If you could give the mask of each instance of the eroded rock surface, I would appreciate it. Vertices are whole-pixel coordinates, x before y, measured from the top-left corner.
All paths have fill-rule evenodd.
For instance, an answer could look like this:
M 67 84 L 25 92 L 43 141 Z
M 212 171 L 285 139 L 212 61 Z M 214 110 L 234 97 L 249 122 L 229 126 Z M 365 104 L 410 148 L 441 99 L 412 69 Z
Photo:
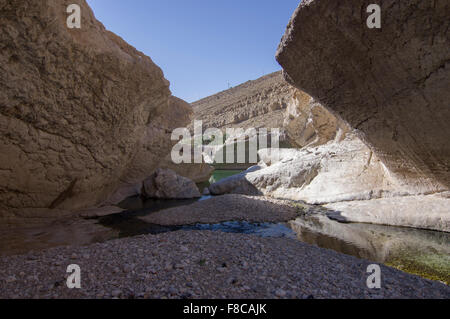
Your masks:
M 204 129 L 211 128 L 217 128 L 221 129 L 238 127 L 239 128 L 282 128 L 286 109 L 291 96 L 294 89 L 284 81 L 281 72 L 275 72 L 253 81 L 249 81 L 238 86 L 192 103 L 195 119 L 203 121 Z
M 174 171 L 167 169 L 157 169 L 154 174 L 144 181 L 143 185 L 142 196 L 149 198 L 174 199 L 185 199 L 202 197 L 195 183 L 190 179 L 177 175 Z
M 321 204 L 333 202 L 378 198 L 396 194 L 396 186 L 386 175 L 383 167 L 372 151 L 351 133 L 342 142 L 332 142 L 316 147 L 308 147 L 301 149 L 282 149 L 277 152 L 269 149 L 259 150 L 259 156 L 261 160 L 258 170 L 250 170 L 238 175 L 230 177 L 210 186 L 211 193 L 242 193 L 246 190 L 257 190 L 264 195 L 297 200 L 303 200 L 311 204 Z M 250 185 L 245 188 L 241 185 Z
M 185 109 L 173 106 L 174 100 L 170 99 L 169 82 L 165 80 L 162 71 L 146 56 L 129 45 L 119 37 L 108 31 L 95 18 L 85 0 L 76 1 L 81 7 L 82 29 L 68 29 L 66 25 L 66 7 L 74 1 L 63 0 L 37 1 L 30 0 L 18 1 L 1 0 L 0 35 L 0 133 L 0 217 L 44 213 L 45 209 L 74 210 L 97 205 L 106 199 L 125 183 L 134 182 L 149 176 L 158 163 L 170 150 L 171 144 L 165 140 L 168 132 L 161 122 L 161 118 L 184 119 Z
M 334 140 L 338 142 L 345 138 L 350 129 L 346 123 L 332 114 L 318 102 L 307 94 L 299 90 L 294 89 L 287 108 L 283 125 L 286 134 L 288 138 L 294 146 L 300 148 L 318 146 Z
M 328 214 L 328 217 L 343 222 L 354 222 L 401 226 L 450 232 L 450 216 L 449 212 L 450 202 L 450 198 L 441 194 L 428 195 L 408 196 L 392 198 L 383 198 L 371 200 L 365 200 L 348 202 L 332 203 L 324 205 L 333 211 Z
M 343 0 L 338 2 L 331 0 L 309 0 L 301 3 L 291 19 L 277 53 L 277 59 L 284 69 L 285 78 L 292 84 L 314 97 L 330 110 L 342 118 L 358 131 L 360 136 L 387 168 L 390 174 L 403 188 L 416 193 L 429 193 L 450 189 L 450 110 L 448 106 L 450 81 L 450 43 L 448 34 L 450 5 L 446 0 L 430 1 L 411 0 L 407 1 L 390 0 L 380 3 L 382 11 L 382 30 L 370 29 L 366 26 L 368 1 Z

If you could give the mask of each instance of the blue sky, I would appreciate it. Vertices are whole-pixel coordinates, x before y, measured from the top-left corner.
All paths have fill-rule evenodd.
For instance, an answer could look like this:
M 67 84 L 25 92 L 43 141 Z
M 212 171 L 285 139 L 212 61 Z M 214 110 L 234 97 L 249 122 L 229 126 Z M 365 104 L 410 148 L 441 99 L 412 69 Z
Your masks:
M 155 63 L 162 68 L 166 78 L 171 82 L 171 90 L 174 95 L 191 102 L 227 89 L 228 85 L 235 86 L 241 83 L 281 69 L 274 57 L 276 49 L 292 14 L 301 0 L 127 0 L 87 0 L 96 16 L 108 29 L 121 36 L 126 41 L 152 58 Z

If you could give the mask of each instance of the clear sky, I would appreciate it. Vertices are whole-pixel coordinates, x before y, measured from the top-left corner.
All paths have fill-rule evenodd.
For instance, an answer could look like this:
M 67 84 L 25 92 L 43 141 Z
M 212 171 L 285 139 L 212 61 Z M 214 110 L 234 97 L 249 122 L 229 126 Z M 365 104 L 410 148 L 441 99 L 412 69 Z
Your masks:
M 281 69 L 274 57 L 278 45 L 291 16 L 301 0 L 88 0 L 97 18 L 111 31 L 119 35 L 126 41 L 152 58 L 155 63 L 162 68 L 166 78 L 171 82 L 171 90 L 174 95 L 191 102 L 227 89 L 228 85 L 235 86 L 241 83 Z

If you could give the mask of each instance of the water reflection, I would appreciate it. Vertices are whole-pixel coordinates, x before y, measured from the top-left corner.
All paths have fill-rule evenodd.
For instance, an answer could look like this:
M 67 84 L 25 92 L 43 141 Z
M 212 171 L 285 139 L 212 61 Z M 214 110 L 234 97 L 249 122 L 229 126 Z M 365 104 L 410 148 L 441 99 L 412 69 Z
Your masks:
M 358 257 L 381 263 L 387 264 L 406 271 L 426 276 L 430 278 L 450 282 L 450 234 L 446 233 L 408 228 L 366 224 L 348 223 L 344 224 L 333 221 L 321 214 L 299 218 L 289 224 L 296 233 L 298 239 L 304 242 Z

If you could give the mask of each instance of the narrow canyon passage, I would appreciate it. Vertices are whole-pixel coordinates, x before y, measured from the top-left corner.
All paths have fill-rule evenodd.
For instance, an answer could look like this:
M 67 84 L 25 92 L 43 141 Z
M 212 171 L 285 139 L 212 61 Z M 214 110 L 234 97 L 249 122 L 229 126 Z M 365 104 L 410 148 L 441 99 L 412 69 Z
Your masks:
M 359 258 L 385 264 L 422 277 L 449 283 L 450 265 L 450 234 L 446 233 L 389 226 L 349 223 L 342 224 L 327 217 L 327 208 L 295 201 L 280 201 L 270 209 L 265 208 L 272 203 L 270 199 L 259 199 L 241 195 L 225 195 L 212 197 L 208 195 L 199 199 L 177 200 L 145 200 L 140 197 L 130 197 L 119 205 L 124 212 L 104 216 L 74 219 L 70 221 L 54 221 L 49 225 L 2 232 L 0 249 L 1 255 L 15 255 L 66 245 L 74 246 L 87 245 L 123 238 L 145 235 L 154 235 L 182 231 L 210 231 L 237 234 L 243 234 L 265 238 L 288 238 Z M 215 183 L 241 172 L 233 170 L 216 170 L 210 180 Z M 260 200 L 261 206 L 255 206 L 254 202 Z M 200 183 L 203 187 L 210 183 Z
M 324 0 L 244 1 L 238 5 L 225 1 L 127 1 L 61 0 L 0 0 L 0 299 L 306 299 L 450 299 L 450 107 L 450 39 L 448 35 L 450 11 L 449 1 L 385 0 L 373 5 L 365 0 Z

